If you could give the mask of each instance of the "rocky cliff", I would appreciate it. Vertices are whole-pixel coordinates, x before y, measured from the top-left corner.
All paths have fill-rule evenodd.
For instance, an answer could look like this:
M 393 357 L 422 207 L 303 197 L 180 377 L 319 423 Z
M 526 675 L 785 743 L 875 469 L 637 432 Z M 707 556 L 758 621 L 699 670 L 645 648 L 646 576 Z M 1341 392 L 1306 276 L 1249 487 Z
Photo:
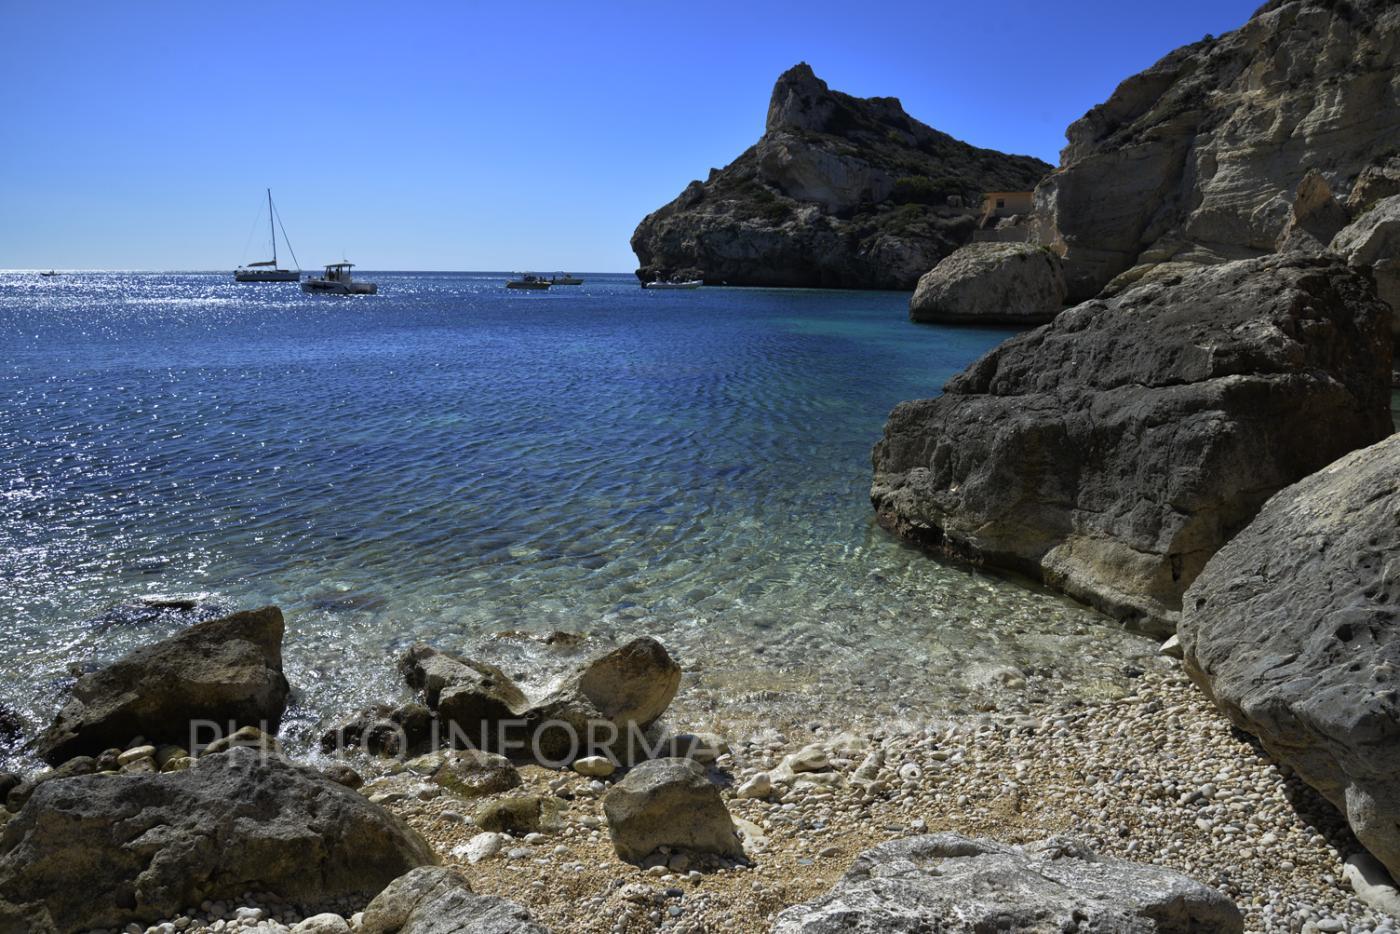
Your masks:
M 1270 0 L 1240 30 L 1178 49 L 1145 71 L 1122 82 L 1111 96 L 1069 127 L 1059 169 L 1041 182 L 1035 194 L 1038 237 L 1063 252 L 1071 300 L 1092 297 L 1116 275 L 1135 265 L 1169 260 L 1206 262 L 1255 257 L 1298 242 L 1291 237 L 1295 200 L 1316 211 L 1324 189 L 1315 180 L 1299 189 L 1308 171 L 1316 168 L 1332 192 L 1342 199 L 1368 167 L 1385 166 L 1400 149 L 1400 5 L 1390 0 Z
M 983 191 L 1030 190 L 1051 167 L 1037 159 L 973 147 L 907 116 L 897 98 L 861 99 L 830 90 L 804 63 L 782 74 L 774 87 L 763 137 L 728 166 L 688 185 L 678 198 L 643 219 L 631 239 L 642 281 L 679 277 L 739 285 L 912 289 L 920 276 L 971 237 Z

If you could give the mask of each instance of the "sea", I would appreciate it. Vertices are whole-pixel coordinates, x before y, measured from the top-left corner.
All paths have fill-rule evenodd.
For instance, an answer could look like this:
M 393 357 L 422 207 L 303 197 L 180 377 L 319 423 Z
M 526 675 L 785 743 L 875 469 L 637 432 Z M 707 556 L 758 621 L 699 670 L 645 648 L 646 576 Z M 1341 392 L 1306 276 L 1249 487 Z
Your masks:
M 646 634 L 661 641 L 686 670 L 670 719 L 679 728 L 729 731 L 908 724 L 977 711 L 1015 713 L 1124 695 L 1155 656 L 1156 645 L 1081 605 L 1029 583 L 938 560 L 897 541 L 877 526 L 868 500 L 871 449 L 896 402 L 937 394 L 946 380 L 1014 331 L 910 324 L 907 293 L 717 288 L 644 292 L 630 275 L 584 274 L 584 285 L 531 293 L 506 290 L 506 273 L 360 272 L 380 294 L 357 297 L 304 296 L 294 284 L 236 284 L 229 273 L 0 273 L 0 701 L 37 729 L 47 723 L 76 676 L 212 614 L 276 603 L 286 615 L 285 668 L 296 693 L 285 731 L 293 743 L 309 744 L 328 721 L 369 703 L 407 698 L 394 661 L 414 641 L 497 661 L 534 692 L 568 665 L 557 645 L 606 645 Z

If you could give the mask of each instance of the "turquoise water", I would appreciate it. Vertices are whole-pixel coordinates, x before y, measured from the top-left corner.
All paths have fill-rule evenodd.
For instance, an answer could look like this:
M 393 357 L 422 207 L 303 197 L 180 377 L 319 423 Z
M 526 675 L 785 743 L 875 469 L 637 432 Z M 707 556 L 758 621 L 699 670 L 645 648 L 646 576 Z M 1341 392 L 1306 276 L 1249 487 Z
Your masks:
M 305 297 L 292 285 L 235 285 L 227 274 L 0 274 L 0 615 L 8 634 L 0 700 L 45 721 L 75 667 L 100 663 L 186 624 L 179 615 L 120 611 L 143 595 L 200 592 L 221 607 L 279 603 L 288 614 L 287 667 L 299 695 L 293 733 L 358 703 L 397 695 L 392 655 L 415 639 L 500 657 L 528 678 L 538 674 L 535 641 L 495 635 L 571 630 L 608 638 L 656 635 L 688 669 L 678 715 L 692 722 L 918 716 L 1123 689 L 1122 667 L 1151 648 L 1079 606 L 1033 589 L 934 561 L 893 541 L 874 524 L 868 502 L 869 451 L 894 403 L 928 393 L 1010 332 L 909 325 L 904 294 L 769 290 L 640 291 L 631 276 L 590 276 L 585 286 L 542 293 L 507 292 L 501 275 L 377 273 L 378 297 Z

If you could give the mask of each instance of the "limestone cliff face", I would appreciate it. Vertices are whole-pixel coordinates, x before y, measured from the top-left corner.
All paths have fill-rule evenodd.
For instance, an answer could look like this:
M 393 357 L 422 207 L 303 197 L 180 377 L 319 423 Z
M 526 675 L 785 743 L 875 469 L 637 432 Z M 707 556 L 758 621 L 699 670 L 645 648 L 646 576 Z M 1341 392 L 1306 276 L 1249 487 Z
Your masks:
M 1368 167 L 1382 165 L 1400 149 L 1400 4 L 1387 0 L 1271 0 L 1237 31 L 1178 49 L 1147 70 L 1122 82 L 1110 98 L 1069 127 L 1059 169 L 1040 184 L 1035 195 L 1040 238 L 1063 252 L 1071 300 L 1091 297 L 1114 277 L 1135 264 L 1168 261 L 1212 262 L 1263 255 L 1284 244 L 1301 180 L 1314 168 L 1341 199 Z M 1302 192 L 1308 198 L 1322 188 L 1313 181 Z
M 643 281 L 679 277 L 739 285 L 912 289 L 920 276 L 971 236 L 982 191 L 1031 189 L 1051 167 L 1037 159 L 973 147 L 910 118 L 895 98 L 860 99 L 831 90 L 803 63 L 780 75 L 773 91 L 763 137 L 728 166 L 690 184 L 675 200 L 644 218 L 631 238 Z

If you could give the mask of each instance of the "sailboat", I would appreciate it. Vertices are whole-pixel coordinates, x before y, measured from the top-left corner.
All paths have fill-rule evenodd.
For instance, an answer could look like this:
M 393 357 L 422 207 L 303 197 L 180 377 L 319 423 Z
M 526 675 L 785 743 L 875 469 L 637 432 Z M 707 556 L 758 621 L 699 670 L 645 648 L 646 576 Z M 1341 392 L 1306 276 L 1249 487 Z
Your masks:
M 295 282 L 301 279 L 300 269 L 283 269 L 278 266 L 276 247 L 277 240 L 275 222 L 275 213 L 270 188 L 267 192 L 269 223 L 272 247 L 272 260 L 250 263 L 235 270 L 234 277 L 237 282 Z M 296 262 L 295 255 L 287 239 L 288 251 L 292 253 L 292 259 Z M 286 239 L 284 228 L 282 238 Z

